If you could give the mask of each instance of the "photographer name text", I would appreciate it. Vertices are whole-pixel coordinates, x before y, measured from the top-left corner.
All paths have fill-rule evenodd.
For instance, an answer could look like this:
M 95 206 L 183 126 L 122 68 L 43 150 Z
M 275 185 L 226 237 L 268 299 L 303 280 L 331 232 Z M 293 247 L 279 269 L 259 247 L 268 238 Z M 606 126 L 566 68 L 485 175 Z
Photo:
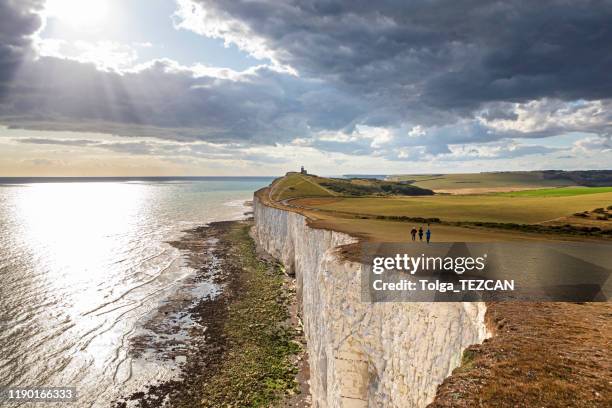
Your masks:
M 438 280 L 433 280 L 421 279 L 417 281 L 403 280 L 396 282 L 385 282 L 382 280 L 374 280 L 372 286 L 375 291 L 433 291 L 442 293 L 447 292 L 458 292 L 474 291 L 478 292 L 483 291 L 514 291 L 515 285 L 514 280 L 498 280 L 470 279 L 460 280 L 457 282 L 445 282 Z

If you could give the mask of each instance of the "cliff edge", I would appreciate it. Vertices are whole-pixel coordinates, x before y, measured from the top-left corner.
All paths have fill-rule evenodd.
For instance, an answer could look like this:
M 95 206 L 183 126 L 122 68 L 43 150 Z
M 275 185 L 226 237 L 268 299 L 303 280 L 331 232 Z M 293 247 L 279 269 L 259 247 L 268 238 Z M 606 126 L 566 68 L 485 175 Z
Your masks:
M 462 353 L 468 346 L 482 342 L 489 335 L 485 325 L 486 306 L 482 303 L 364 303 L 360 297 L 360 285 L 361 263 L 346 260 L 337 255 L 340 246 L 357 243 L 357 238 L 340 232 L 310 226 L 307 217 L 297 209 L 269 199 L 270 192 L 267 188 L 256 192 L 254 199 L 254 236 L 262 247 L 281 262 L 296 277 L 297 289 L 308 347 L 313 407 L 351 407 L 424 407 L 434 399 L 438 385 L 461 363 Z

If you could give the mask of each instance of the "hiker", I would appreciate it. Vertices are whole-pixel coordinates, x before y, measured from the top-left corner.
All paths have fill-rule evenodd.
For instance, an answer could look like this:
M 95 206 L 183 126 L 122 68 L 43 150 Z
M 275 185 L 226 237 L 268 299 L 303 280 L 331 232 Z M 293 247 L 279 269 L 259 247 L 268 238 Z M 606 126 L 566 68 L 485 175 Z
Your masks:
M 416 239 L 417 230 L 416 227 L 412 227 L 414 228 L 409 232 L 411 233 L 412 241 L 415 241 Z
M 420 226 L 418 232 L 420 242 L 421 241 L 423 240 L 423 230 L 422 226 Z
M 428 244 L 430 243 L 431 233 L 431 229 L 430 231 L 429 225 L 426 232 L 426 240 Z

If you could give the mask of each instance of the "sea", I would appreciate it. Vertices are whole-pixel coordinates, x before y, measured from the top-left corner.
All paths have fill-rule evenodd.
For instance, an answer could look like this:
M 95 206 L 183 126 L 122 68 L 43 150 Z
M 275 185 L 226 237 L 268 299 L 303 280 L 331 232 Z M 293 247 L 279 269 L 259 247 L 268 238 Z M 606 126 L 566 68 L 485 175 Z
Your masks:
M 194 271 L 186 265 L 184 254 L 167 242 L 181 238 L 185 230 L 215 221 L 241 219 L 250 209 L 244 205 L 256 190 L 270 184 L 272 177 L 203 177 L 153 178 L 20 178 L 0 178 L 0 387 L 76 387 L 77 402 L 69 405 L 57 404 L 52 406 L 109 407 L 113 399 L 149 384 L 176 377 L 177 367 L 172 362 L 138 358 L 130 355 L 128 347 L 131 337 L 142 334 L 146 323 L 156 311 Z M 204 281 L 200 289 L 202 296 L 221 290 Z M 31 402 L 11 403 L 4 401 L 1 406 L 38 406 Z

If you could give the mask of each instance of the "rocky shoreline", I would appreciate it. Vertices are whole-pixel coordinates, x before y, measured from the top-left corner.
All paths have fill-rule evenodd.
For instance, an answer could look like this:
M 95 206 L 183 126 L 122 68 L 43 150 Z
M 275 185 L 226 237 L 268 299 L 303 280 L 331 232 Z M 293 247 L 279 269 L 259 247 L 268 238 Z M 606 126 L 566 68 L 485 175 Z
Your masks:
M 299 386 L 296 375 L 304 376 L 304 370 L 298 369 L 305 364 L 303 340 L 297 315 L 294 285 L 278 263 L 257 248 L 249 235 L 252 221 L 231 221 L 214 223 L 187 231 L 183 238 L 170 244 L 184 252 L 188 264 L 198 272 L 185 283 L 190 286 L 207 280 L 222 289 L 194 301 L 185 296 L 178 296 L 163 304 L 155 315 L 145 326 L 160 336 L 137 336 L 131 341 L 130 352 L 135 359 L 147 354 L 157 358 L 176 362 L 179 373 L 175 379 L 152 385 L 143 390 L 123 397 L 112 404 L 113 408 L 142 407 L 155 407 L 284 406 L 301 406 L 308 397 L 307 388 Z M 184 324 L 187 318 L 191 324 Z

